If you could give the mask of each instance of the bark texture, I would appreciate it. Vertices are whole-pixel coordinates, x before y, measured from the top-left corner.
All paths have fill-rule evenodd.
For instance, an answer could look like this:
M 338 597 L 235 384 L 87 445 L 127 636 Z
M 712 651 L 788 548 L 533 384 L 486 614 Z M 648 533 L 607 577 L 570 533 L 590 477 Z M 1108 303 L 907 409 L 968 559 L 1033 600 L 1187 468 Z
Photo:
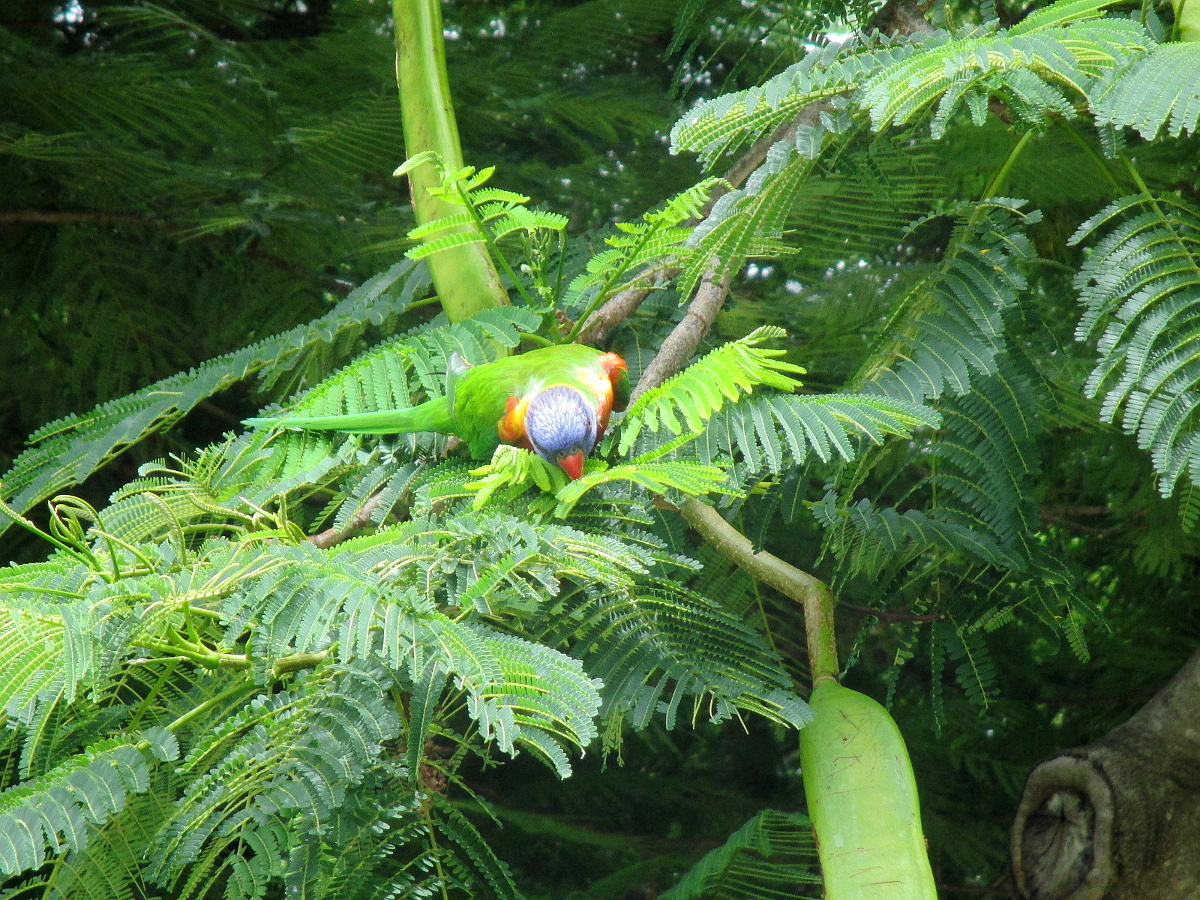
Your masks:
M 1094 743 L 1067 751 L 1037 766 L 1029 776 L 1012 828 L 1011 845 L 1014 879 L 1020 896 L 1037 900 L 1170 900 L 1200 897 L 1200 654 L 1198 650 L 1175 676 L 1137 714 Z

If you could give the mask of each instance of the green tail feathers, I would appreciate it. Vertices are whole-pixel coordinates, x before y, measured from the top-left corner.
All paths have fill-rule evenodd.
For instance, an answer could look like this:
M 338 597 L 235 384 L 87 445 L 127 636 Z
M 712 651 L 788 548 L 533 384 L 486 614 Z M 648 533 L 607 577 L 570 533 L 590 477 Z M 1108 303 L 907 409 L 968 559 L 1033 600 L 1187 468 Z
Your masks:
M 448 401 L 442 396 L 410 408 L 343 415 L 311 416 L 286 416 L 270 418 L 252 418 L 244 420 L 244 424 L 254 427 L 272 427 L 288 429 L 327 430 L 368 434 L 397 434 L 430 431 L 448 434 L 456 433 Z

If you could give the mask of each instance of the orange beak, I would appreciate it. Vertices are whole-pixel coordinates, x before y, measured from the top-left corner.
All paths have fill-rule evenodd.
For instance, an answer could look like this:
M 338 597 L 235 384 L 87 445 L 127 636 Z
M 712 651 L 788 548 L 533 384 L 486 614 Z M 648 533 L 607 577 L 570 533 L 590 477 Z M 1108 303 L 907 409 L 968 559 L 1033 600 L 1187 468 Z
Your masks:
M 572 455 L 557 459 L 556 462 L 571 479 L 575 480 L 581 477 L 583 471 L 584 457 L 584 453 L 580 451 Z

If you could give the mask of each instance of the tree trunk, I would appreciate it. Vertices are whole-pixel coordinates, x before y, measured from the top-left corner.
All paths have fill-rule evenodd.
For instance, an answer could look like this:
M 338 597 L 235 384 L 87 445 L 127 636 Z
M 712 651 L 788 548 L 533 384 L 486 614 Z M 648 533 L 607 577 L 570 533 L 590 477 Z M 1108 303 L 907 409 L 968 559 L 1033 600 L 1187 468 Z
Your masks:
M 1011 844 L 1014 877 L 1021 896 L 1035 900 L 1167 900 L 1200 897 L 1200 654 L 1198 650 L 1175 676 L 1137 714 L 1094 743 L 1067 751 L 1037 766 L 1029 775 L 1012 829 Z

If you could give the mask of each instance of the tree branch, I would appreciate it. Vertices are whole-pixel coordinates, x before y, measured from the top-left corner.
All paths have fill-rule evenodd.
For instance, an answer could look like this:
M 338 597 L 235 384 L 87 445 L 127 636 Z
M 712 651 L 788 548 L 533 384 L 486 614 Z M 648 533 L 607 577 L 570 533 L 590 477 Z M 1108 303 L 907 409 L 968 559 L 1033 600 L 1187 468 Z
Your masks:
M 613 328 L 631 316 L 655 288 L 644 287 L 639 284 L 637 287 L 628 287 L 616 294 L 594 311 L 588 319 L 588 327 L 581 331 L 576 340 L 580 343 L 593 346 L 600 344 L 605 340 Z M 667 279 L 674 277 L 680 271 L 677 266 L 663 272 L 663 277 Z
M 933 6 L 932 0 L 888 0 L 866 24 L 866 31 L 876 30 L 891 34 L 927 34 L 936 30 L 925 18 L 927 10 Z
M 836 679 L 839 669 L 834 624 L 832 595 L 827 585 L 816 577 L 786 562 L 766 551 L 754 552 L 752 543 L 712 507 L 690 497 L 678 511 L 690 526 L 724 556 L 754 577 L 766 583 L 803 606 L 809 661 L 814 686 L 821 679 Z
M 1089 745 L 1064 750 L 1031 770 L 1011 828 L 1010 847 L 1013 871 L 1020 896 L 1037 900 L 1132 900 L 1195 896 L 1200 880 L 1200 853 L 1195 837 L 1200 825 L 1200 783 L 1195 776 L 1200 756 L 1194 721 L 1200 698 L 1200 650 L 1135 715 Z
M 693 227 L 709 215 L 716 202 L 731 190 L 740 187 L 746 180 L 765 160 L 770 147 L 779 141 L 793 137 L 800 124 L 817 122 L 821 110 L 828 108 L 827 101 L 819 101 L 806 107 L 790 122 L 782 124 L 772 133 L 759 139 L 731 166 L 724 177 L 731 187 L 718 186 L 714 189 L 699 218 L 685 221 L 683 227 Z M 613 328 L 630 317 L 653 290 L 653 286 L 642 286 L 640 276 L 631 286 L 619 292 L 594 311 L 588 320 L 588 326 L 577 338 L 578 342 L 594 346 L 605 340 Z M 682 270 L 679 266 L 659 271 L 662 278 L 668 280 L 675 277 Z
M 630 397 L 630 403 L 634 402 L 641 394 L 679 372 L 694 352 L 712 324 L 729 293 L 732 277 L 727 275 L 716 281 L 716 273 L 719 263 L 715 259 L 705 274 L 683 318 L 667 337 L 650 363 L 645 369 Z
M 347 523 L 343 529 L 330 528 L 308 538 L 309 542 L 321 549 L 326 549 L 346 540 L 370 523 L 372 514 L 379 503 L 384 493 L 382 489 L 369 497 Z

